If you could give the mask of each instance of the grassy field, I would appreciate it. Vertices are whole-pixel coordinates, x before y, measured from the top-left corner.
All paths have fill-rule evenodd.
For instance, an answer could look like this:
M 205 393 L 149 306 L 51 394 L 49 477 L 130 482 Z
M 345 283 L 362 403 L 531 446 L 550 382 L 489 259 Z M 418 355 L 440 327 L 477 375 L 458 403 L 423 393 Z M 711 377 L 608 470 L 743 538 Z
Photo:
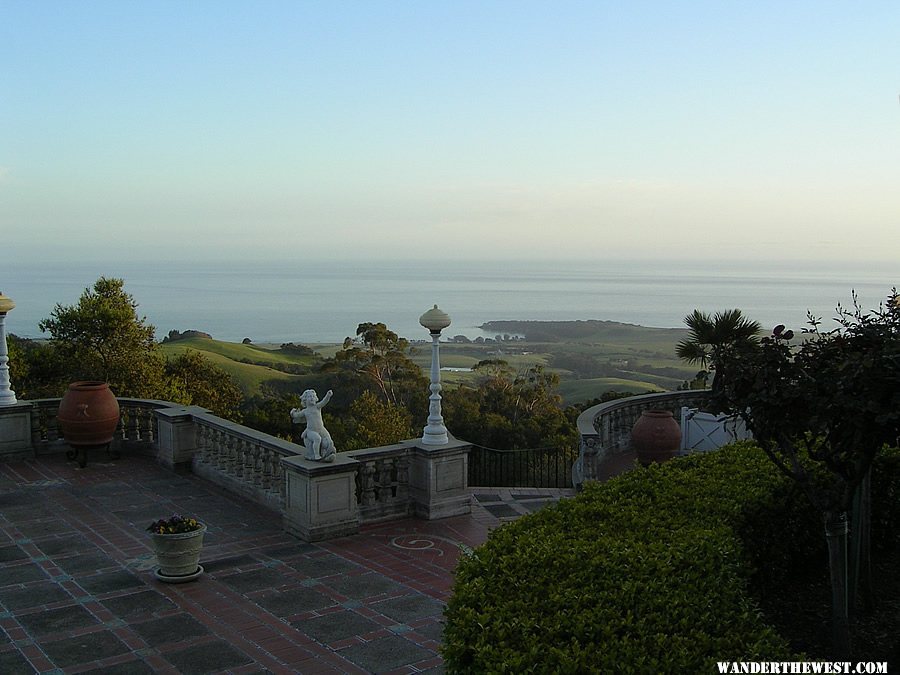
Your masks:
M 302 376 L 273 369 L 270 364 L 293 364 L 298 366 L 313 367 L 317 361 L 315 357 L 292 355 L 248 345 L 201 338 L 191 338 L 162 344 L 161 349 L 165 355 L 175 357 L 187 351 L 196 351 L 230 374 L 247 396 L 259 393 L 261 385 L 268 381 L 283 382 L 301 382 Z M 245 363 L 246 359 L 257 363 Z
M 576 403 L 598 397 L 610 390 L 638 392 L 672 390 L 696 374 L 697 368 L 685 364 L 674 356 L 675 345 L 686 335 L 686 330 L 650 328 L 611 322 L 588 321 L 584 322 L 493 322 L 485 325 L 490 332 L 522 336 L 526 338 L 478 343 L 441 343 L 441 366 L 453 368 L 471 368 L 484 359 L 503 359 L 518 373 L 535 366 L 541 366 L 560 375 L 560 391 L 565 403 Z M 303 388 L 304 375 L 285 372 L 277 368 L 314 372 L 323 359 L 333 357 L 342 347 L 338 344 L 311 344 L 316 356 L 301 355 L 280 349 L 280 345 L 231 343 L 205 338 L 189 338 L 161 344 L 164 353 L 173 356 L 188 350 L 198 351 L 231 374 L 248 395 L 258 393 L 262 384 L 270 380 L 282 386 Z M 430 368 L 431 350 L 429 344 L 416 344 L 411 357 L 427 374 Z M 448 385 L 477 383 L 476 373 L 443 371 L 442 380 Z

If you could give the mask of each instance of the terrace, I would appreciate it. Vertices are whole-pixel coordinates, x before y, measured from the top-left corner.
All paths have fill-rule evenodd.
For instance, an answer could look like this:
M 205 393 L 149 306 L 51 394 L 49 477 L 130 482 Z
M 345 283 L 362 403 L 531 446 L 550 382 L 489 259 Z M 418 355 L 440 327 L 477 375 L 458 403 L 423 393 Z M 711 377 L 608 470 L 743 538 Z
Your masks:
M 301 447 L 197 410 L 162 402 L 120 398 L 122 417 L 113 447 L 122 457 L 112 460 L 102 449 L 90 453 L 85 469 L 66 457 L 54 417 L 59 400 L 49 399 L 0 407 L 0 482 L 0 672 L 206 673 L 219 672 L 440 672 L 441 613 L 450 593 L 453 569 L 462 552 L 485 541 L 491 528 L 575 492 L 571 489 L 469 487 L 465 470 L 467 444 L 452 442 L 424 460 L 413 442 L 352 453 L 329 466 L 303 460 Z M 155 518 L 177 512 L 193 515 L 208 525 L 201 561 L 205 572 L 195 583 L 163 584 L 153 576 L 154 556 L 145 527 Z M 354 522 L 325 523 L 325 533 L 290 517 L 292 482 L 321 471 L 332 478 L 346 473 L 353 481 Z M 460 486 L 444 469 L 463 468 Z M 431 489 L 416 489 L 423 476 L 431 476 Z M 443 517 L 447 502 L 463 514 Z

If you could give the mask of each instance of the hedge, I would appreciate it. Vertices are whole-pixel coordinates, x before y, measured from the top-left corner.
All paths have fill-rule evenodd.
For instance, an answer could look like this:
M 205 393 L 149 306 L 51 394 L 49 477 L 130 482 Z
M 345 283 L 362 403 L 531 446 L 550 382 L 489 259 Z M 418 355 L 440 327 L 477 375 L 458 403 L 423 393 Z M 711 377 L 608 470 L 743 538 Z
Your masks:
M 715 661 L 797 660 L 784 639 L 762 620 L 757 603 L 758 593 L 777 588 L 789 568 L 825 560 L 822 520 L 792 483 L 752 443 L 738 443 L 713 453 L 682 458 L 662 465 L 634 471 L 606 483 L 589 485 L 580 495 L 494 530 L 486 543 L 459 562 L 452 596 L 446 609 L 443 654 L 449 672 L 503 673 L 556 672 L 715 672 Z

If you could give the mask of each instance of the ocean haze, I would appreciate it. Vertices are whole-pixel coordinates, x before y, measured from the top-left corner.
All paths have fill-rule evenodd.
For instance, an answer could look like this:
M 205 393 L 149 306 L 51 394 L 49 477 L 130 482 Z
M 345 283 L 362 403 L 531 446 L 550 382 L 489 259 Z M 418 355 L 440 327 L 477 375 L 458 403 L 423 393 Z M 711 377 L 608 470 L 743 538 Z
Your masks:
M 850 306 L 855 289 L 865 310 L 877 306 L 900 277 L 900 263 L 727 262 L 605 261 L 575 261 L 445 261 L 437 263 L 417 261 L 333 261 L 127 262 L 28 264 L 12 261 L 3 266 L 0 289 L 18 305 L 7 317 L 7 331 L 25 337 L 42 337 L 37 322 L 49 316 L 56 303 L 71 305 L 99 276 L 120 277 L 161 339 L 170 330 L 198 329 L 228 342 L 250 337 L 254 342 L 337 342 L 354 333 L 358 323 L 382 321 L 407 339 L 428 338 L 417 317 L 436 303 L 454 319 L 444 335 L 486 335 L 477 327 L 489 320 L 608 320 L 657 327 L 681 327 L 683 317 L 696 308 L 709 312 L 737 307 L 767 327 L 780 323 L 802 329 L 809 309 L 830 327 L 836 303 Z

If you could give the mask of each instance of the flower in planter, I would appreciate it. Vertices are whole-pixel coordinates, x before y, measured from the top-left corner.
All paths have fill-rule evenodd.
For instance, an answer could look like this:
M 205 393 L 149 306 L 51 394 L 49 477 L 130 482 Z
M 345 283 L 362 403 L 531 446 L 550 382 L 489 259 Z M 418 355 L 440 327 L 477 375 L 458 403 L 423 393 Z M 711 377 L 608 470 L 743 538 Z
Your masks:
M 153 522 L 146 530 L 155 534 L 177 534 L 195 531 L 201 529 L 202 525 L 196 518 L 182 516 L 177 514 L 167 519 L 161 519 Z

